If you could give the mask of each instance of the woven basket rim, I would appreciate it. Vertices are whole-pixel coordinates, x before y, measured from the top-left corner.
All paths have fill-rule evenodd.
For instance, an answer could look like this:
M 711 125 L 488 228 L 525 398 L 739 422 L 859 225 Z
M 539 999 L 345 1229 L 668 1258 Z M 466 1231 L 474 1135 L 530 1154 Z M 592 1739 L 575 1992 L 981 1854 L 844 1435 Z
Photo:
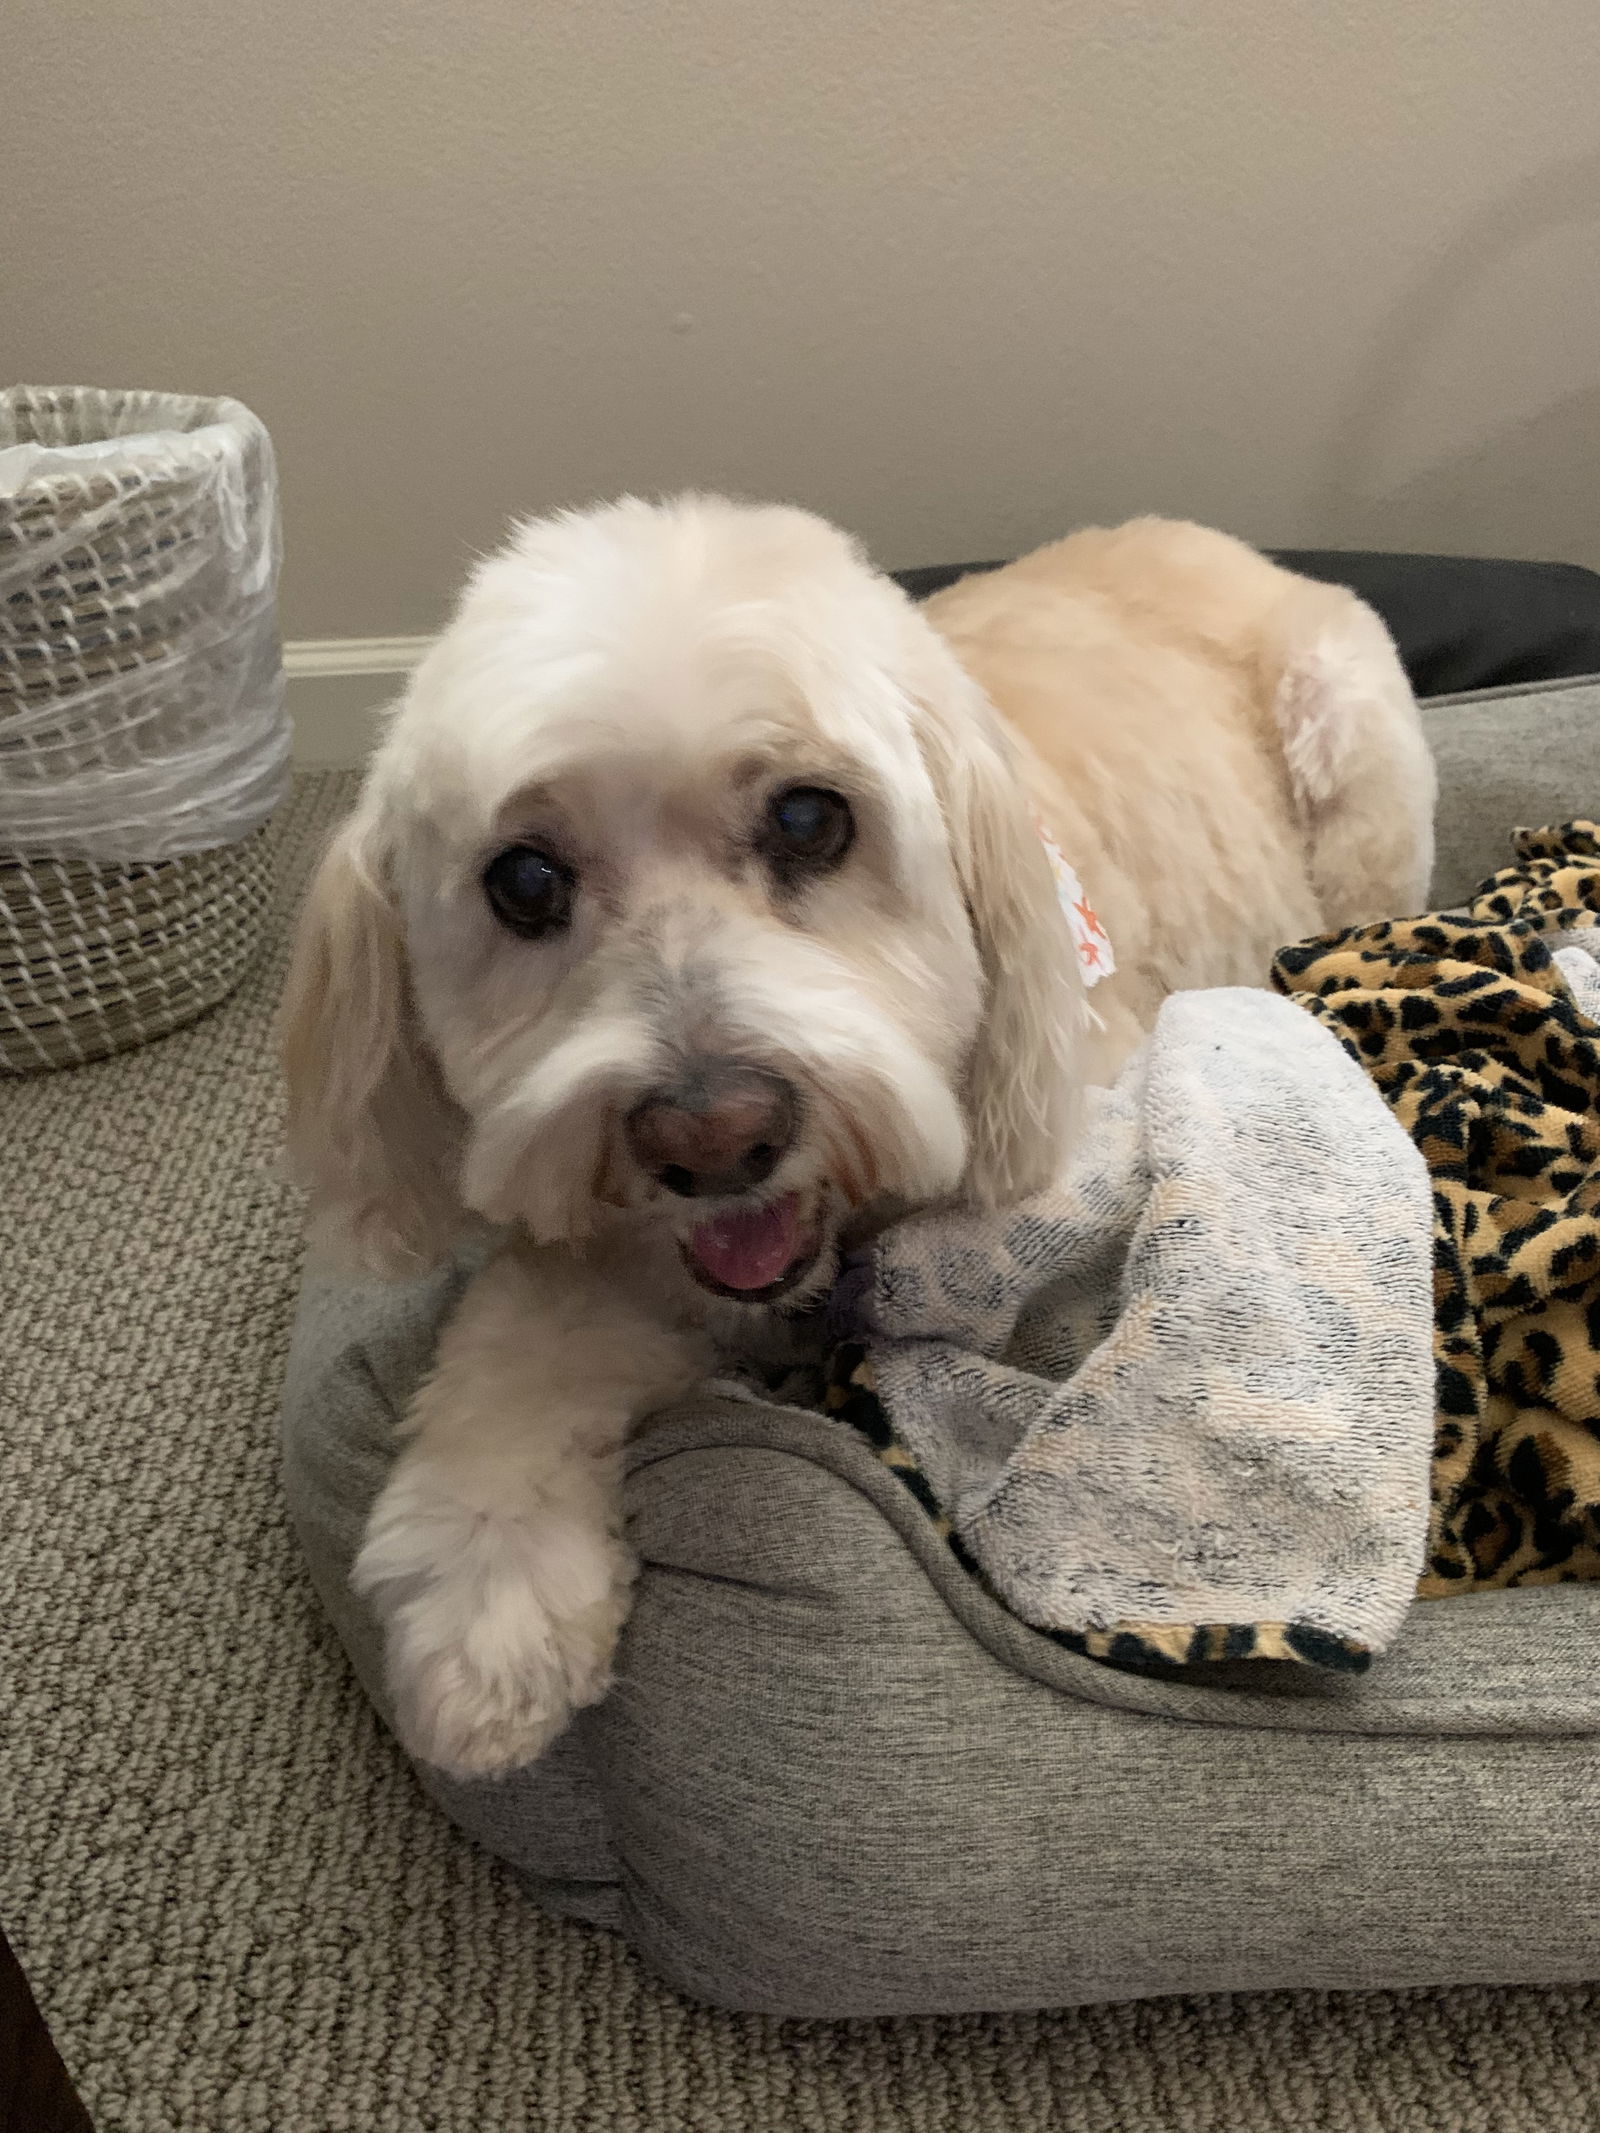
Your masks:
M 85 452 L 81 464 L 38 474 L 0 498 L 0 540 L 26 544 L 30 526 L 64 513 L 79 517 L 134 494 L 154 506 L 212 479 L 213 453 L 196 441 L 185 451 L 182 443 L 221 430 L 247 441 L 265 435 L 258 417 L 233 397 L 85 386 L 42 387 L 19 385 L 0 390 L 0 450 L 33 445 L 64 455 Z M 55 442 L 46 423 L 33 417 L 62 416 L 87 433 L 68 443 Z M 123 444 L 137 466 L 104 459 L 98 447 Z
M 4 432 L 6 417 L 15 410 L 33 407 L 69 411 L 138 409 L 142 413 L 158 414 L 165 419 L 130 430 L 107 427 L 99 437 L 84 442 L 105 442 L 160 433 L 191 434 L 211 426 L 236 426 L 255 431 L 260 422 L 243 403 L 231 395 L 188 394 L 169 389 L 80 385 L 50 386 L 19 384 L 0 389 L 0 435 Z M 16 442 L 37 442 L 30 436 Z

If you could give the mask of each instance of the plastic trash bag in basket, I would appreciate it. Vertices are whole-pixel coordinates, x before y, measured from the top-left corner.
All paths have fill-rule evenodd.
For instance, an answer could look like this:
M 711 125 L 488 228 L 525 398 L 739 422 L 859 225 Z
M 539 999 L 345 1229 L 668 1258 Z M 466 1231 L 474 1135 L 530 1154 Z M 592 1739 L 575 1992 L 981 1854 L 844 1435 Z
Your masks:
M 289 744 L 275 606 L 279 545 L 275 463 L 265 427 L 239 402 L 179 395 L 20 387 L 0 393 L 0 1071 L 16 1074 L 87 1061 L 166 1033 L 198 1015 L 233 989 L 259 942 L 271 892 L 265 824 L 286 786 Z

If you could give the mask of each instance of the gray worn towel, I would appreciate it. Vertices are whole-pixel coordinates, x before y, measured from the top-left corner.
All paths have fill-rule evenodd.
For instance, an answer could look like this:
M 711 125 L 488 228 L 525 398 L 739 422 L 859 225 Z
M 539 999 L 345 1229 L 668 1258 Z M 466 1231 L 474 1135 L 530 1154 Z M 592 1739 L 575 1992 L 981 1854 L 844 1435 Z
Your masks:
M 855 1394 L 876 1405 L 885 1457 L 918 1469 L 962 1551 L 1015 1614 L 1103 1656 L 1176 1660 L 1262 1655 L 1358 1668 L 1391 1641 L 1413 1597 L 1427 1537 L 1434 1398 L 1430 1181 L 1420 1153 L 1339 1041 L 1294 1003 L 1262 992 L 1228 988 L 1175 996 L 1113 1090 L 1094 1092 L 1081 1150 L 1061 1186 L 1004 1215 L 930 1214 L 897 1225 L 875 1245 L 858 1321 L 864 1338 L 830 1404 L 847 1410 Z

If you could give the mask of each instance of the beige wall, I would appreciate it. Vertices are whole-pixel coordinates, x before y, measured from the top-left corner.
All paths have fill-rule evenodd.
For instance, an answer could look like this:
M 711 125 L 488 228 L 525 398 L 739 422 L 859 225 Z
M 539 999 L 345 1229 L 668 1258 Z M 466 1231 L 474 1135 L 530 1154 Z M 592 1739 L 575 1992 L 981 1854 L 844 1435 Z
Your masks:
M 33 381 L 156 384 L 239 393 L 269 421 L 282 457 L 288 549 L 283 622 L 293 638 L 428 630 L 465 563 L 514 513 L 606 492 L 697 483 L 802 499 L 860 530 L 886 563 L 1009 551 L 1074 523 L 1153 509 L 1201 516 L 1260 539 L 1600 558 L 1600 5 L 1588 0 L 589 0 L 262 0 L 250 8 L 189 0 L 9 0 L 0 59 L 0 371 Z

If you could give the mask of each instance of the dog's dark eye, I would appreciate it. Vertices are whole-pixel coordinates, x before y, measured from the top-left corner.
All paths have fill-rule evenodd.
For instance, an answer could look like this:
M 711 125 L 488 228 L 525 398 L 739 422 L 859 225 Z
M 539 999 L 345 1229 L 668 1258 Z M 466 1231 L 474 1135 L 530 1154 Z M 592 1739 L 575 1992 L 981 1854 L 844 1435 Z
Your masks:
M 849 804 L 839 793 L 816 786 L 794 786 L 776 794 L 768 804 L 761 844 L 774 865 L 785 871 L 826 871 L 841 862 L 854 840 L 855 824 Z
M 482 878 L 486 897 L 496 917 L 511 931 L 525 938 L 537 939 L 564 928 L 570 920 L 575 881 L 571 870 L 549 854 L 532 846 L 515 845 L 499 853 L 488 865 Z

